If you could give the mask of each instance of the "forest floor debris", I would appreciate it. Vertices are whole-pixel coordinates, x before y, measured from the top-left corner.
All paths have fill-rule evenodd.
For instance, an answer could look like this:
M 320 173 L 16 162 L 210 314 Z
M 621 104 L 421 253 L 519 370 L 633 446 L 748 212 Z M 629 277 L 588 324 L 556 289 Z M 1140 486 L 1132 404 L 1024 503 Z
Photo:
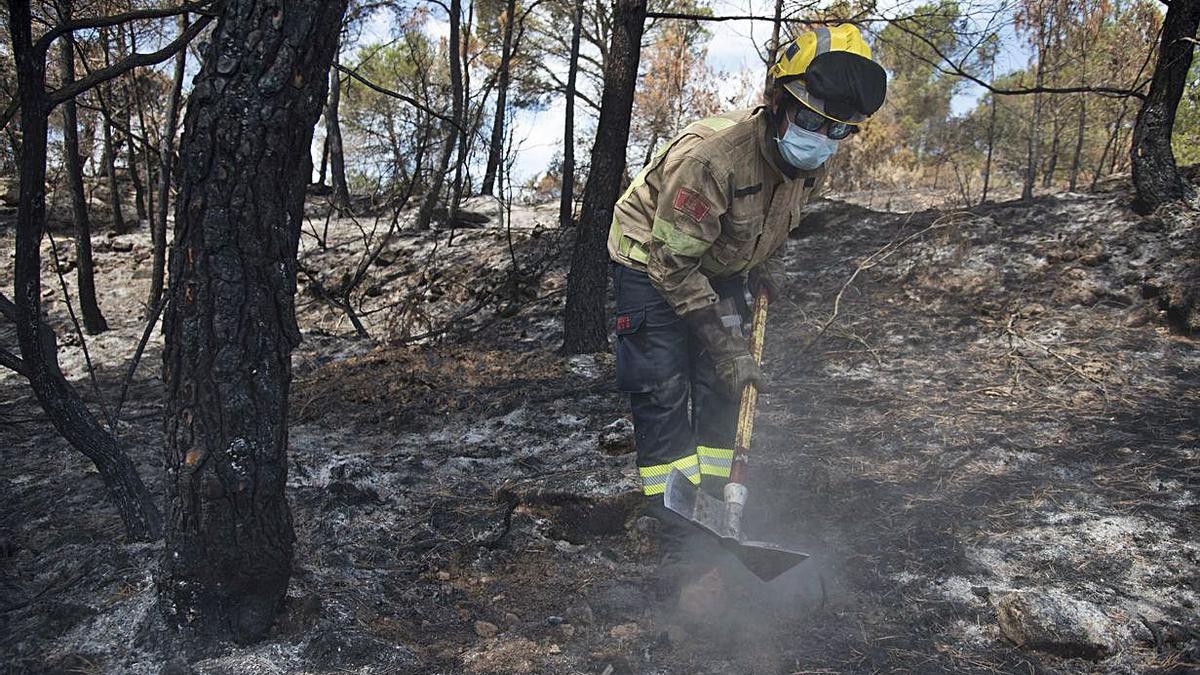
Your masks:
M 395 231 L 350 298 L 371 339 L 358 338 L 345 312 L 301 286 L 299 310 L 305 341 L 295 356 L 289 489 L 297 533 L 296 569 L 283 616 L 266 641 L 179 663 L 153 604 L 157 544 L 122 544 L 120 524 L 86 462 L 53 432 L 22 381 L 0 372 L 0 444 L 9 449 L 0 477 L 0 652 L 14 672 L 241 673 L 643 673 L 944 672 L 1184 673 L 1200 667 L 1200 471 L 1200 352 L 1147 287 L 1171 250 L 1175 224 L 1129 211 L 1125 186 L 1114 184 L 1106 193 L 1059 195 L 957 211 L 878 212 L 840 200 L 821 203 L 787 249 L 790 297 L 774 306 L 765 357 L 775 385 L 759 405 L 751 514 L 761 537 L 809 550 L 813 558 L 767 586 L 726 560 L 719 565 L 735 603 L 713 610 L 710 625 L 680 627 L 674 603 L 658 594 L 653 540 L 641 525 L 623 400 L 612 388 L 612 357 L 558 358 L 565 241 L 553 227 L 553 209 L 520 207 L 509 230 L 498 219 L 461 233 Z M 105 396 L 117 389 L 141 326 L 149 244 L 144 229 L 112 238 L 132 246 L 97 247 L 98 286 L 113 332 L 87 340 Z M 329 288 L 354 273 L 388 227 L 387 218 L 323 220 L 315 209 L 303 241 L 303 258 Z M 159 340 L 157 334 L 132 389 L 120 433 L 152 490 L 161 494 Z M 1004 624 L 1005 599 L 1033 597 L 1090 617 L 1084 652 L 1016 645 Z M 67 375 L 95 403 L 57 291 L 47 291 L 48 310 L 59 331 Z M 844 285 L 857 267 L 890 244 L 897 250 Z M 0 246 L 12 250 L 12 225 L 0 224 Z M 840 291 L 839 316 L 827 321 Z

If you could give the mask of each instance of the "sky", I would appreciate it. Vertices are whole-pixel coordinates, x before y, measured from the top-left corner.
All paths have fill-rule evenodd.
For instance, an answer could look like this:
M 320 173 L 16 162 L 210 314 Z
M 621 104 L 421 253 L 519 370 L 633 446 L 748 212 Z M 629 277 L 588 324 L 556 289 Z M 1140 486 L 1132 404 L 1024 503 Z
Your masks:
M 754 46 L 755 41 L 764 42 L 770 35 L 770 23 L 765 21 L 738 20 L 707 23 L 712 36 L 707 55 L 707 64 L 720 75 L 718 79 L 727 85 L 721 97 L 736 96 L 743 72 L 758 73 L 764 68 Z M 547 109 L 539 111 L 520 111 L 515 116 L 513 134 L 517 149 L 517 158 L 513 168 L 512 183 L 519 186 L 544 172 L 562 148 L 561 140 L 565 119 L 565 102 L 562 97 L 556 97 Z M 714 15 L 743 15 L 770 16 L 773 6 L 772 0 L 711 0 Z M 1022 67 L 1028 60 L 1028 55 L 1010 28 L 1001 32 L 1005 44 L 998 63 L 998 73 Z M 976 85 L 964 85 L 951 103 L 952 114 L 961 115 L 973 108 L 984 91 Z M 384 40 L 390 31 L 391 14 L 379 13 L 365 29 L 364 40 Z M 433 37 L 444 38 L 448 36 L 449 24 L 443 19 L 431 16 L 424 29 Z M 892 15 L 916 4 L 917 0 L 893 0 L 890 6 L 884 5 L 883 15 Z M 1007 0 L 978 0 L 977 9 L 990 8 Z M 964 12 L 970 15 L 973 0 L 963 0 Z M 576 154 L 589 152 L 588 147 L 576 147 Z M 581 116 L 577 113 L 577 125 Z

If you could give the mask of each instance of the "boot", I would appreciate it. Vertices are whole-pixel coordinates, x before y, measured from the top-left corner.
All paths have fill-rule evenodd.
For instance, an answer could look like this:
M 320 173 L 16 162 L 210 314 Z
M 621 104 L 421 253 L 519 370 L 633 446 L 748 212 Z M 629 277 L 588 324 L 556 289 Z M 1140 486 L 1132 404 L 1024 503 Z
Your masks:
M 715 536 L 665 507 L 660 497 L 649 498 L 643 512 L 645 516 L 657 521 L 656 531 L 658 547 L 659 561 L 655 576 L 655 588 L 660 599 L 675 599 L 688 614 L 692 608 L 702 608 L 710 604 L 712 599 L 723 605 L 724 588 L 716 568 L 722 557 L 727 555 Z

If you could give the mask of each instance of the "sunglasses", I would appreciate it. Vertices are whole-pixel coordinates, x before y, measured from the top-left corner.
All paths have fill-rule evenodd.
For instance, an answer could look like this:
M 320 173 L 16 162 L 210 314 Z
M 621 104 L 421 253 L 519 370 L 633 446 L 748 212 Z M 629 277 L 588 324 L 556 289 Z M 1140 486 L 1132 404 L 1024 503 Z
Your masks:
M 832 140 L 842 140 L 858 131 L 858 126 L 833 120 L 805 106 L 801 105 L 796 107 L 789 119 L 800 128 L 810 132 L 816 132 L 827 125 L 825 135 Z

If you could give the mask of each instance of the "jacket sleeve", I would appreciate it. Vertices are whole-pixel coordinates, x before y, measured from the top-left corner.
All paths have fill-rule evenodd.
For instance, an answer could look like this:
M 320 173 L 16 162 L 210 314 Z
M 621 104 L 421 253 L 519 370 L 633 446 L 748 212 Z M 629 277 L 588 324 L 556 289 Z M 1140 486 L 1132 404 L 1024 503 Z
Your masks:
M 700 260 L 721 234 L 721 218 L 728 206 L 722 185 L 705 161 L 685 155 L 678 158 L 669 158 L 663 168 L 663 179 L 656 203 L 651 239 L 648 245 L 647 271 L 651 282 L 681 316 L 716 302 L 719 298 L 700 268 Z

